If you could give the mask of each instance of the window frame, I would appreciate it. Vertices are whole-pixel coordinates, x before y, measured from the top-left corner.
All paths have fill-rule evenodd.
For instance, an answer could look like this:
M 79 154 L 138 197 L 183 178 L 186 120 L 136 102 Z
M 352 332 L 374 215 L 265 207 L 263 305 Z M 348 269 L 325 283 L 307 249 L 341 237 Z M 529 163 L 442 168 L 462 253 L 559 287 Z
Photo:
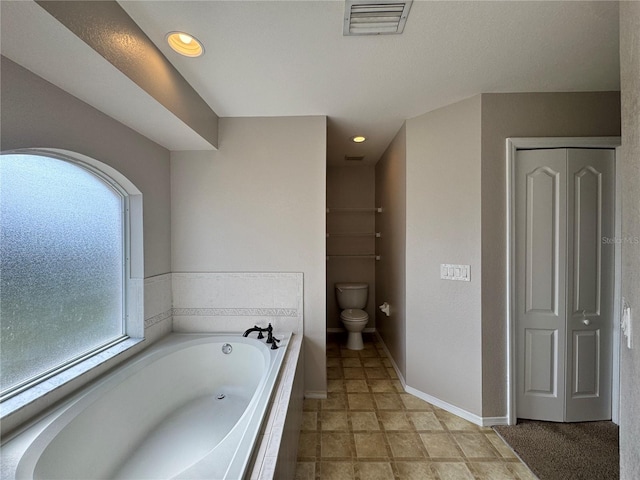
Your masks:
M 0 417 L 3 421 L 12 414 L 56 391 L 60 394 L 77 388 L 77 378 L 85 376 L 87 382 L 99 374 L 100 370 L 111 367 L 115 363 L 123 360 L 135 352 L 124 353 L 133 347 L 144 341 L 144 267 L 142 194 L 131 181 L 113 167 L 85 155 L 59 149 L 28 148 L 2 151 L 1 155 L 27 155 L 44 156 L 70 163 L 95 175 L 121 196 L 123 215 L 122 236 L 123 240 L 122 287 L 122 331 L 121 335 L 87 352 L 80 352 L 67 362 L 52 368 L 7 390 L 0 399 Z

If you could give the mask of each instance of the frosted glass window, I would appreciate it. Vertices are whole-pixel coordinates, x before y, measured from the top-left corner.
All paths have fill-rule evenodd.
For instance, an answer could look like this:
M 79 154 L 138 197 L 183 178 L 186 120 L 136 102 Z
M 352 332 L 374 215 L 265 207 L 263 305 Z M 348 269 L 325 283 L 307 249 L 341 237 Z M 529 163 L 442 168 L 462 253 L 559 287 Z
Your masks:
M 101 177 L 79 164 L 39 155 L 8 154 L 0 156 L 0 380 L 2 392 L 7 392 L 61 367 L 124 336 L 124 227 L 125 221 L 124 196 Z

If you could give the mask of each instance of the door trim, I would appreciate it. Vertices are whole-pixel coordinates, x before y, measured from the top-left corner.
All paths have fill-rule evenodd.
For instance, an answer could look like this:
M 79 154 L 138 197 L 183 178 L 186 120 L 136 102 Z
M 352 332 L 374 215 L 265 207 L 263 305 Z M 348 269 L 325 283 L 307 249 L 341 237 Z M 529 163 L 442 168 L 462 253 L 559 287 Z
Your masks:
M 507 411 L 508 425 L 516 424 L 516 380 L 515 376 L 516 366 L 514 311 L 514 290 L 513 285 L 515 258 L 515 241 L 514 202 L 514 165 L 517 149 L 550 148 L 600 148 L 615 149 L 617 154 L 618 148 L 621 144 L 621 137 L 532 137 L 528 138 L 506 138 L 506 202 L 507 208 L 506 231 L 507 258 L 506 267 L 506 319 L 507 341 L 506 349 L 507 355 Z M 619 345 L 618 322 L 614 321 L 613 340 L 613 357 L 612 408 L 613 420 L 617 421 L 619 397 L 619 373 Z M 616 261 L 614 276 L 614 320 L 617 311 L 615 305 L 619 304 L 620 280 L 619 266 Z M 617 235 L 619 225 L 619 216 L 618 188 L 616 188 L 616 206 L 615 230 Z M 616 243 L 615 248 L 615 257 L 619 258 L 620 245 Z

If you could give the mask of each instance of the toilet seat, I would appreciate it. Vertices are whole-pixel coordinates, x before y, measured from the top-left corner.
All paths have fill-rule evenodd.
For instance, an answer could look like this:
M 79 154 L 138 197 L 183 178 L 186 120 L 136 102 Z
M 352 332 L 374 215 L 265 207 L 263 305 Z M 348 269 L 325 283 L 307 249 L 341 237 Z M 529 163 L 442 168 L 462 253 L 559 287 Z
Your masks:
M 361 322 L 368 319 L 369 317 L 366 311 L 359 309 L 346 309 L 341 312 L 340 317 L 342 321 L 351 322 Z

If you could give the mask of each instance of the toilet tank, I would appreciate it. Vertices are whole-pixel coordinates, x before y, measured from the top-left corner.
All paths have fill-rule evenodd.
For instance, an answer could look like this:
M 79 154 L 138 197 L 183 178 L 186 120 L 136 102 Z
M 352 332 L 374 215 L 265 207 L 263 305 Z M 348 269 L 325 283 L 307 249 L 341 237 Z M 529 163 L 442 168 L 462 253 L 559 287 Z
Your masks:
M 342 310 L 347 309 L 363 309 L 367 306 L 368 290 L 368 283 L 336 283 L 335 288 L 337 301 L 339 306 Z

